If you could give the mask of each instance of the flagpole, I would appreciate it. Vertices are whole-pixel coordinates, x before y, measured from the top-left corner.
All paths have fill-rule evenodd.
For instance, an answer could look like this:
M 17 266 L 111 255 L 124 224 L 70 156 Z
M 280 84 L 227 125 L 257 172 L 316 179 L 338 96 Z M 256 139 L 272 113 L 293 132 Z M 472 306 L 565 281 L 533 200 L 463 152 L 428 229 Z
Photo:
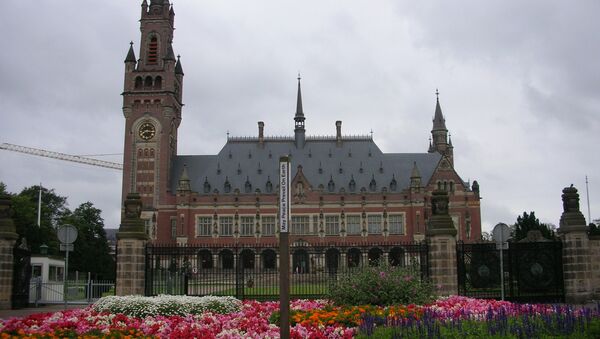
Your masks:
M 586 174 L 586 194 L 587 198 L 588 216 L 588 223 L 590 223 L 592 222 L 590 210 L 589 193 L 588 182 L 588 178 Z
M 42 185 L 40 181 L 38 200 L 38 208 L 37 225 L 39 227 L 41 227 L 41 203 L 42 189 Z

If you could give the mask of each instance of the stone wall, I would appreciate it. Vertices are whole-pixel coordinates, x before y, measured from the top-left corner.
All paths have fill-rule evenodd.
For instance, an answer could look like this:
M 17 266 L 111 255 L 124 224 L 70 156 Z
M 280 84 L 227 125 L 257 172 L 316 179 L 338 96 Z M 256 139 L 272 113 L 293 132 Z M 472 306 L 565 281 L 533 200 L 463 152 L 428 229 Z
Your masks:
M 116 295 L 144 295 L 145 291 L 145 249 L 146 241 L 137 239 L 119 239 L 117 245 L 117 274 Z
M 436 287 L 438 295 L 446 296 L 458 294 L 457 274 L 456 241 L 454 235 L 435 235 L 430 237 L 429 250 L 430 274 L 433 283 Z
M 591 278 L 590 276 L 591 284 L 591 288 L 592 298 L 596 300 L 600 300 L 600 236 L 590 236 L 588 244 L 591 266 Z
M 12 295 L 13 267 L 14 263 L 13 258 L 13 248 L 15 244 L 15 240 L 4 239 L 0 239 L 0 309 L 11 309 L 12 303 Z
M 590 299 L 590 293 L 592 289 L 592 275 L 590 257 L 590 244 L 587 233 L 583 232 L 571 232 L 562 235 L 563 247 L 563 271 L 565 294 L 566 301 L 570 303 L 575 303 L 579 304 L 584 303 Z

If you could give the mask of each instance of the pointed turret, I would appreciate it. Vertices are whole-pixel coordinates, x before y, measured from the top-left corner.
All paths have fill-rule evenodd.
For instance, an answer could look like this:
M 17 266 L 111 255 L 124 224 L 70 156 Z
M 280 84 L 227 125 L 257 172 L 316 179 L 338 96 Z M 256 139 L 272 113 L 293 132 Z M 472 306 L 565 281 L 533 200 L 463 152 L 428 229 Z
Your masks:
M 182 66 L 180 59 L 180 57 L 178 54 L 177 58 L 177 62 L 175 68 L 175 74 L 180 75 L 184 75 L 184 74 Z
M 126 63 L 127 63 L 131 62 L 135 64 L 137 61 L 133 47 L 133 42 L 130 42 L 130 47 L 125 60 L 123 61 Z
M 295 123 L 295 142 L 297 148 L 303 148 L 305 141 L 305 117 L 303 111 L 301 91 L 301 84 L 300 82 L 301 78 L 299 73 L 298 78 L 298 83 L 297 104 L 296 111 L 294 119 Z

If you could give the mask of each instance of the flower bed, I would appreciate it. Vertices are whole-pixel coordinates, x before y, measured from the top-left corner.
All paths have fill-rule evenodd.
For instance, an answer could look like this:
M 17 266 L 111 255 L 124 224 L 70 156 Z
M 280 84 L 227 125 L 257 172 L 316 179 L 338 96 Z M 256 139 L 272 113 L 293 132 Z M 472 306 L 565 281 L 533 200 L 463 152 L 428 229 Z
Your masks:
M 597 310 L 582 309 L 576 310 L 566 306 L 532 305 L 522 305 L 505 302 L 458 297 L 439 299 L 430 305 L 421 306 L 415 305 L 382 307 L 368 306 L 338 307 L 325 300 L 296 300 L 291 302 L 291 338 L 345 338 L 362 337 L 388 338 L 395 335 L 399 337 L 475 337 L 569 337 L 586 338 L 600 337 L 600 317 Z M 199 314 L 177 315 L 152 315 L 137 317 L 98 311 L 98 305 L 86 308 L 53 313 L 38 314 L 23 318 L 13 318 L 0 321 L 1 338 L 30 336 L 35 338 L 50 337 L 139 337 L 181 338 L 186 337 L 209 338 L 279 338 L 277 320 L 278 302 L 236 301 L 228 300 L 239 307 L 232 312 L 220 314 L 211 310 Z

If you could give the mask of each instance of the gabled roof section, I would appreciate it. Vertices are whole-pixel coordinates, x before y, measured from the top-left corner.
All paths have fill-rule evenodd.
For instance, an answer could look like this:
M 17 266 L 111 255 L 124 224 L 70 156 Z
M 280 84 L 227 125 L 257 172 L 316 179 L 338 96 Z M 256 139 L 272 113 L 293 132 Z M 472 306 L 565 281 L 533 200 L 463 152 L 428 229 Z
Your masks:
M 276 193 L 277 187 L 279 156 L 290 155 L 293 173 L 295 177 L 298 165 L 302 166 L 303 175 L 314 189 L 322 189 L 326 194 L 331 180 L 335 188 L 332 193 L 338 193 L 343 189 L 346 193 L 373 192 L 381 192 L 384 188 L 389 192 L 397 192 L 409 187 L 413 166 L 417 165 L 424 182 L 428 182 L 440 160 L 441 155 L 437 153 L 383 153 L 370 137 L 343 138 L 341 145 L 337 143 L 335 137 L 325 138 L 307 137 L 305 148 L 296 149 L 293 137 L 284 138 L 265 138 L 264 143 L 260 146 L 257 138 L 231 138 L 217 155 L 179 156 L 175 157 L 171 173 L 179 175 L 186 163 L 192 190 L 201 194 L 205 193 L 206 181 L 210 186 L 210 192 L 217 190 L 222 194 L 233 194 L 237 188 L 243 194 L 247 181 L 253 186 L 253 192 L 257 189 L 265 193 Z M 171 188 L 175 192 L 179 178 L 171 178 Z M 267 182 L 274 184 L 271 192 L 267 188 Z M 226 180 L 230 188 L 228 193 L 224 189 Z M 390 185 L 394 181 L 398 185 Z

